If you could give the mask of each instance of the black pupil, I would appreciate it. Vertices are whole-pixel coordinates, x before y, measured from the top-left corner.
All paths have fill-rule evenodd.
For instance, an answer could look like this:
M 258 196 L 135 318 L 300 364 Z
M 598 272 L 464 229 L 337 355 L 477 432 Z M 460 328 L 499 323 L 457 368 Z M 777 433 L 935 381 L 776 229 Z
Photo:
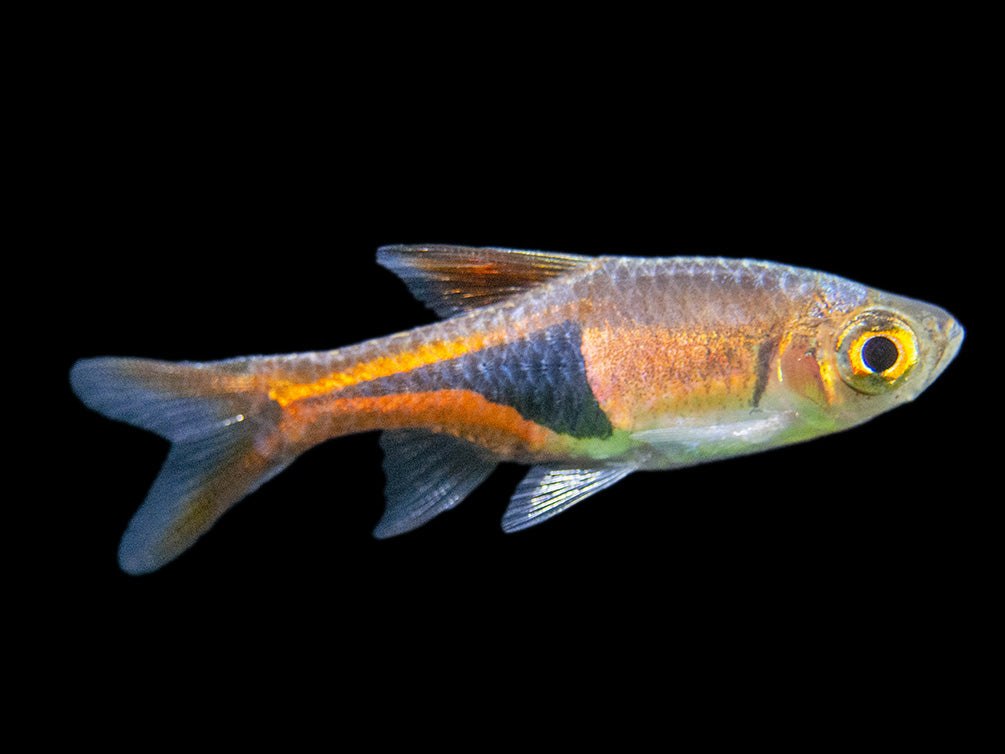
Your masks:
M 864 345 L 862 351 L 862 357 L 865 364 L 874 372 L 882 372 L 895 365 L 899 357 L 898 349 L 895 343 L 887 337 L 877 336 L 868 340 Z

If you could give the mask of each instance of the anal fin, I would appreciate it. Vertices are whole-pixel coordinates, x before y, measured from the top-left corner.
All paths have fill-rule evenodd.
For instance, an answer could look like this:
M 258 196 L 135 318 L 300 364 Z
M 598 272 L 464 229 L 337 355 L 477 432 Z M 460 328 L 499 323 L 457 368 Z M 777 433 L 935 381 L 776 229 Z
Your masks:
M 385 494 L 385 511 L 373 534 L 379 538 L 386 538 L 410 531 L 426 523 L 439 514 L 457 505 L 490 475 L 497 463 L 475 445 L 449 435 L 414 429 L 383 431 L 380 441 L 385 456 L 383 465 L 386 477 Z
M 537 466 L 532 468 L 517 488 L 503 517 L 502 524 L 504 531 L 511 532 L 527 528 L 548 519 L 586 498 L 612 485 L 635 470 L 630 467 L 620 467 L 585 469 L 561 469 L 543 466 Z

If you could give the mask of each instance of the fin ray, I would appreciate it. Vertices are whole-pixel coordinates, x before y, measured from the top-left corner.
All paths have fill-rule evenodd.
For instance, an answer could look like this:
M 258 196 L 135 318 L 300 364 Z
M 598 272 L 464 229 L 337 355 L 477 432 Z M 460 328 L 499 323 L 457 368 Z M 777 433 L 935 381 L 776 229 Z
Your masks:
M 594 494 L 612 485 L 634 471 L 633 467 L 608 467 L 589 469 L 563 469 L 544 466 L 534 466 L 518 486 L 503 517 L 502 526 L 505 532 L 514 532 L 540 523 Z

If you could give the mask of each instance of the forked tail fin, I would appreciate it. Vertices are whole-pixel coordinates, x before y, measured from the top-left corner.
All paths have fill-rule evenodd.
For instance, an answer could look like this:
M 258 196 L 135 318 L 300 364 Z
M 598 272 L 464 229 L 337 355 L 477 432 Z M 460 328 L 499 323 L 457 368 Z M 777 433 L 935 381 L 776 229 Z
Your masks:
M 172 363 L 138 359 L 97 358 L 78 361 L 71 370 L 71 384 L 78 397 L 89 407 L 109 417 L 155 432 L 173 442 L 166 460 L 143 503 L 130 522 L 119 547 L 119 563 L 124 571 L 135 574 L 151 572 L 179 555 L 214 523 L 226 510 L 288 465 L 297 454 L 278 435 L 280 407 L 248 377 L 212 364 Z

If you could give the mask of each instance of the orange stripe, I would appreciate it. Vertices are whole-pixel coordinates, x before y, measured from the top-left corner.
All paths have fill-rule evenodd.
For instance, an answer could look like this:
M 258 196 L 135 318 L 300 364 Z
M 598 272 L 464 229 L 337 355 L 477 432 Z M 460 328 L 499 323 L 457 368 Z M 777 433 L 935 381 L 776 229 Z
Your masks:
M 349 386 L 386 376 L 408 371 L 425 365 L 458 357 L 468 352 L 480 350 L 486 346 L 487 336 L 476 334 L 453 341 L 434 341 L 422 344 L 414 350 L 377 358 L 354 365 L 346 371 L 333 373 L 313 382 L 303 383 L 277 379 L 270 381 L 269 397 L 284 407 L 296 401 L 325 394 Z
M 513 408 L 491 402 L 478 393 L 465 390 L 444 390 L 380 396 L 340 399 L 336 398 L 316 404 L 295 404 L 285 409 L 282 429 L 288 440 L 315 443 L 334 437 L 365 431 L 410 428 L 425 428 L 449 433 L 505 455 L 515 449 L 540 449 L 554 433 L 534 422 L 526 420 Z

